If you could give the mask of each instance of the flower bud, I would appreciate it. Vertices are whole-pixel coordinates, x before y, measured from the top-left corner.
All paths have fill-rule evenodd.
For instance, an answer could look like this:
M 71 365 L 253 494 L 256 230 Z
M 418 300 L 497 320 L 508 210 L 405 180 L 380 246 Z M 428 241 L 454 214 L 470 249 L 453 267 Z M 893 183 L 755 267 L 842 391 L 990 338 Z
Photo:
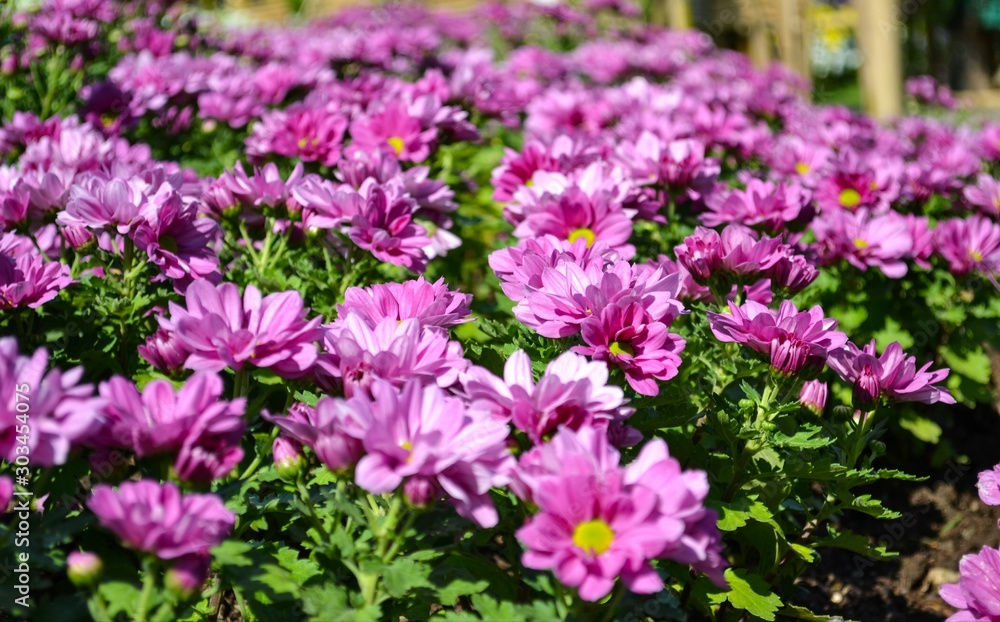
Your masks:
M 802 388 L 800 392 L 799 400 L 802 405 L 816 414 L 821 415 L 824 411 L 828 395 L 828 388 L 826 383 L 816 380 L 812 380 L 803 384 Z
M 284 436 L 279 436 L 274 439 L 272 450 L 275 468 L 279 475 L 286 480 L 294 480 L 305 464 L 305 458 L 301 452 L 302 447 L 299 443 Z
M 434 500 L 437 491 L 434 483 L 425 477 L 418 476 L 414 476 L 407 479 L 404 485 L 404 492 L 409 503 L 414 506 L 421 508 L 426 506 Z
M 870 412 L 875 410 L 879 398 L 881 394 L 881 388 L 877 377 L 872 373 L 870 369 L 866 368 L 857 378 L 854 384 L 853 390 L 852 403 L 855 408 L 864 412 Z
M 199 591 L 207 578 L 210 564 L 209 557 L 195 554 L 190 554 L 179 558 L 167 572 L 165 578 L 165 586 L 176 594 L 185 599 L 189 598 Z
M 100 579 L 103 574 L 104 568 L 103 563 L 100 557 L 94 553 L 90 552 L 86 552 L 72 551 L 67 557 L 67 574 L 72 583 L 78 587 L 89 587 L 95 585 Z

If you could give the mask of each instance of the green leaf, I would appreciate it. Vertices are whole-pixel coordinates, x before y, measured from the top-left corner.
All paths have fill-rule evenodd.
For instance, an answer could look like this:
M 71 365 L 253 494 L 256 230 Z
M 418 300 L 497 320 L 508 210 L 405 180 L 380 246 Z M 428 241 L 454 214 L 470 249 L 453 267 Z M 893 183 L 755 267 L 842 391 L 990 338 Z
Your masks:
M 383 574 L 384 585 L 391 597 L 398 598 L 406 594 L 413 589 L 420 587 L 433 587 L 428 579 L 431 573 L 431 568 L 426 564 L 417 563 L 411 559 L 402 558 L 393 561 L 391 565 L 385 568 Z
M 375 622 L 381 619 L 381 609 L 377 606 L 367 606 L 356 608 L 350 604 L 349 596 L 344 587 L 331 582 L 318 586 L 305 589 L 303 593 L 303 609 L 310 619 L 319 622 L 326 622 L 333 620 L 340 622 Z
M 901 418 L 899 421 L 901 427 L 914 435 L 917 439 L 927 443 L 936 444 L 940 441 L 942 429 L 936 422 L 918 415 L 913 415 Z
M 316 562 L 310 559 L 300 559 L 297 551 L 292 548 L 282 548 L 277 551 L 277 557 L 279 565 L 288 571 L 293 579 L 301 585 L 303 585 L 310 579 L 315 576 L 322 574 L 322 570 Z
M 793 605 L 787 605 L 779 611 L 782 616 L 810 622 L 831 622 L 835 620 L 844 620 L 839 616 L 831 616 L 816 614 L 804 607 Z
M 991 375 L 991 366 L 989 358 L 985 351 L 980 347 L 963 344 L 965 346 L 959 350 L 950 345 L 943 346 L 940 352 L 945 362 L 952 372 L 970 379 L 979 384 L 985 385 L 989 384 Z
M 775 615 L 782 605 L 780 597 L 772 592 L 768 583 L 761 577 L 744 569 L 730 569 L 725 570 L 725 577 L 730 586 L 730 590 L 727 594 L 727 599 L 734 607 L 744 610 L 761 619 L 770 622 L 775 621 Z
M 720 514 L 717 525 L 721 531 L 734 531 L 746 525 L 747 521 L 750 517 L 745 498 L 735 502 L 727 504 L 722 504 L 719 509 Z

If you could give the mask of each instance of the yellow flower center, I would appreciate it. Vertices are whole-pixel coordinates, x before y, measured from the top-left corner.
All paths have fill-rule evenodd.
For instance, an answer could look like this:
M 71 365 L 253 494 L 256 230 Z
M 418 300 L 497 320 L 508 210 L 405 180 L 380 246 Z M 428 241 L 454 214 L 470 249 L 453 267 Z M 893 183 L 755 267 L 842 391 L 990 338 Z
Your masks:
M 592 246 L 596 239 L 595 233 L 590 228 L 577 228 L 569 233 L 568 240 L 571 244 L 582 238 L 586 240 L 586 245 L 588 248 Z
M 869 243 L 865 240 L 860 238 L 855 238 L 854 243 L 855 247 L 859 250 L 865 249 L 869 247 Z
M 102 124 L 105 128 L 109 128 L 113 125 L 117 118 L 116 116 L 110 113 L 103 113 L 100 118 Z
M 798 162 L 795 166 L 796 172 L 801 175 L 805 175 L 811 171 L 810 165 L 804 162 Z
M 609 346 L 609 349 L 612 354 L 619 356 L 623 354 L 634 355 L 634 351 L 632 347 L 627 343 L 621 343 L 617 341 L 613 341 Z
M 533 187 L 534 183 L 534 182 L 533 178 L 529 178 L 525 183 L 524 185 L 527 187 Z
M 405 462 L 406 464 L 410 464 L 413 458 L 412 453 L 413 447 L 411 441 L 404 441 L 399 444 L 401 448 L 408 452 L 407 458 Z
M 387 139 L 387 143 L 392 147 L 396 155 L 399 156 L 402 152 L 404 148 L 404 144 L 403 139 L 397 136 L 392 136 Z
M 850 188 L 841 191 L 839 195 L 839 202 L 843 207 L 848 208 L 856 207 L 861 201 L 861 195 L 857 190 Z
M 609 550 L 614 538 L 614 533 L 608 524 L 604 521 L 600 519 L 595 519 L 578 524 L 575 528 L 573 535 L 573 543 L 588 553 L 592 553 L 598 555 L 602 554 Z
M 981 252 L 974 249 L 968 250 L 968 256 L 976 262 L 980 262 L 983 260 L 983 256 Z

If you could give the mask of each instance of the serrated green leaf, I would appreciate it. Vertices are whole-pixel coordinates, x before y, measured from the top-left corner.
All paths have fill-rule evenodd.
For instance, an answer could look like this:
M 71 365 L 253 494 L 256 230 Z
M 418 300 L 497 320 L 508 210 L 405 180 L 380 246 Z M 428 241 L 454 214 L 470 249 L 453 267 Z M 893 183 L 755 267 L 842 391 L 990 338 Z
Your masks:
M 398 598 L 418 587 L 433 587 L 428 579 L 431 573 L 430 565 L 416 562 L 411 559 L 402 558 L 396 560 L 383 570 L 383 577 L 384 585 L 391 597 Z
M 901 418 L 899 421 L 901 427 L 908 431 L 921 441 L 933 444 L 937 444 L 940 440 L 942 429 L 936 422 L 918 415 L 913 415 Z
M 734 607 L 744 610 L 761 619 L 770 622 L 775 621 L 775 615 L 783 603 L 779 596 L 771 591 L 769 584 L 761 577 L 745 569 L 734 569 L 730 568 L 725 571 L 725 577 L 731 589 L 727 594 L 727 599 Z

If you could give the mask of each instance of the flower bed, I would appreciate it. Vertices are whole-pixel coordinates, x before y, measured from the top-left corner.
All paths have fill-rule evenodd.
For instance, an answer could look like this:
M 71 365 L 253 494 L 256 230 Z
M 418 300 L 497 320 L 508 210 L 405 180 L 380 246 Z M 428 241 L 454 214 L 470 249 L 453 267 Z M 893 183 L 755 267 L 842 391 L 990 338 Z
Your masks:
M 918 479 L 885 463 L 887 430 L 921 456 L 953 457 L 942 429 L 963 406 L 992 403 L 989 349 L 997 341 L 1000 190 L 1000 126 L 971 127 L 915 115 L 884 126 L 846 109 L 808 103 L 806 82 L 778 65 L 762 73 L 697 33 L 666 31 L 643 24 L 625 3 L 592 2 L 587 6 L 488 5 L 473 17 L 433 14 L 408 6 L 351 10 L 323 22 L 250 31 L 228 28 L 169 4 L 52 0 L 32 14 L 2 8 L 3 115 L 0 176 L 0 374 L 6 407 L 2 440 L 0 554 L 17 562 L 0 608 L 14 616 L 153 619 L 261 619 L 829 619 L 803 605 L 802 576 L 837 548 L 868 564 L 892 557 L 891 545 L 844 529 L 844 516 L 901 517 L 870 492 L 878 482 Z M 998 551 L 989 548 L 961 562 L 962 579 L 941 592 L 968 619 L 993 619 Z M 981 475 L 983 502 L 1000 501 L 996 474 Z M 934 85 L 920 84 L 924 102 L 949 102 Z

